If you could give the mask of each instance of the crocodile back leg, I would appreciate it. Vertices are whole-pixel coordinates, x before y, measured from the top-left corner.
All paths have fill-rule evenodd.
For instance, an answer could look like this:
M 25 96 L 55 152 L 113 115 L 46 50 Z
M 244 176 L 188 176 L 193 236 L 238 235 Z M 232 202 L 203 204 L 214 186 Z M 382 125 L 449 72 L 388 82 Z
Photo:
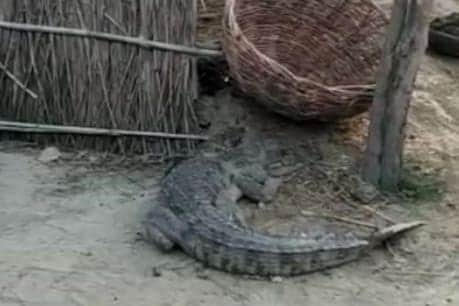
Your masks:
M 180 241 L 187 230 L 187 225 L 176 217 L 169 209 L 160 205 L 158 205 L 152 209 L 148 215 L 147 219 L 143 223 L 143 231 L 144 239 L 164 251 L 170 251 L 176 247 L 177 241 Z
M 149 220 L 144 222 L 143 227 L 143 236 L 145 240 L 146 241 L 153 244 L 154 245 L 163 251 L 166 252 L 172 251 L 176 245 L 175 244 L 172 240 L 171 240 L 164 234 L 161 231 L 151 220 Z

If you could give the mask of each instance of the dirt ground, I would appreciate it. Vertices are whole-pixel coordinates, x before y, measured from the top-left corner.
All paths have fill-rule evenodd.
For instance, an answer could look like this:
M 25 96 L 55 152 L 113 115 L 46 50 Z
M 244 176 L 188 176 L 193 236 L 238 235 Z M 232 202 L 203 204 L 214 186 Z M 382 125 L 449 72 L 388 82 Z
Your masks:
M 426 306 L 459 305 L 459 115 L 459 61 L 430 54 L 425 60 L 419 78 L 410 118 L 406 158 L 412 183 L 406 186 L 406 198 L 383 199 L 370 205 L 396 221 L 427 220 L 427 225 L 370 253 L 359 261 L 333 270 L 280 280 L 251 279 L 206 269 L 179 251 L 167 256 L 138 239 L 140 223 L 157 192 L 157 183 L 165 168 L 148 160 L 136 160 L 87 152 L 64 152 L 58 160 L 46 163 L 39 160 L 42 149 L 31 144 L 0 142 L 0 306 L 140 305 L 249 305 L 253 306 L 284 305 Z M 302 170 L 285 183 L 276 202 L 267 207 L 246 206 L 244 211 L 254 225 L 267 230 L 302 229 L 311 219 L 298 216 L 298 212 L 325 208 L 334 210 L 346 204 L 344 200 L 336 197 L 339 191 L 322 187 L 347 181 L 334 175 L 352 167 L 360 154 L 366 122 L 365 118 L 357 118 L 348 123 L 331 126 L 294 124 L 231 96 L 226 90 L 204 100 L 206 106 L 200 117 L 212 123 L 209 131 L 215 144 L 222 145 L 249 134 L 278 140 L 286 153 L 283 159 L 294 165 L 302 165 Z M 437 1 L 437 14 L 459 9 L 459 1 Z M 319 164 L 324 174 L 320 182 L 314 181 L 318 176 L 312 172 Z M 370 222 L 378 222 L 376 217 L 361 216 Z

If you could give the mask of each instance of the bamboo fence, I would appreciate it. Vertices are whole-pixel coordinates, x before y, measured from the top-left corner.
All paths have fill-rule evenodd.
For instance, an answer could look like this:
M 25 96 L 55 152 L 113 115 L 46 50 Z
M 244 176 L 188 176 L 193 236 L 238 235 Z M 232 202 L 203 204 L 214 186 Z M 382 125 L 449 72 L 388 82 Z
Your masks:
M 67 126 L 88 129 L 127 131 L 139 131 L 136 137 L 123 137 L 128 134 L 111 134 L 119 137 L 103 137 L 96 133 L 88 133 L 84 135 L 48 131 L 46 135 L 30 133 L 25 138 L 72 147 L 129 153 L 143 153 L 150 152 L 166 155 L 193 150 L 197 141 L 204 138 L 185 135 L 198 132 L 194 107 L 198 92 L 196 58 L 182 52 L 166 52 L 162 49 L 146 44 L 146 40 L 157 42 L 163 46 L 183 48 L 194 51 L 197 23 L 197 2 L 188 0 L 128 0 L 120 1 L 102 0 L 98 1 L 80 0 L 73 1 L 59 0 L 2 0 L 0 4 L 0 48 L 0 119 L 45 126 Z M 178 134 L 185 137 L 143 137 L 142 132 L 172 135 Z M 26 31 L 12 28 L 17 23 L 30 26 Z M 11 133 L 0 130 L 0 137 L 11 137 Z M 65 33 L 51 32 L 52 28 L 64 28 Z M 105 33 L 110 39 L 88 35 Z M 127 44 L 113 37 L 132 40 Z M 74 35 L 67 36 L 72 30 Z

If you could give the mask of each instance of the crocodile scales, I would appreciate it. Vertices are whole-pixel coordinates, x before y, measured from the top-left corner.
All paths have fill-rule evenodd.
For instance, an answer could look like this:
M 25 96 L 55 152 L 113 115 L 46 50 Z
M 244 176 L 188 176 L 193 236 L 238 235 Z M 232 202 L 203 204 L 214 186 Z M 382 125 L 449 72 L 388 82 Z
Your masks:
M 269 177 L 266 171 L 255 163 L 242 169 L 231 163 L 215 157 L 196 157 L 179 164 L 167 173 L 161 183 L 161 190 L 158 203 L 149 213 L 144 223 L 144 238 L 164 251 L 170 251 L 176 246 L 180 247 L 185 253 L 210 267 L 232 273 L 265 276 L 292 276 L 329 268 L 344 264 L 355 260 L 371 248 L 382 241 L 404 231 L 417 227 L 420 223 L 401 224 L 386 228 L 376 233 L 371 240 L 360 239 L 351 234 L 339 235 L 330 233 L 311 237 L 264 234 L 244 224 L 237 216 L 237 201 L 242 195 L 257 201 L 269 202 L 275 194 L 279 181 Z

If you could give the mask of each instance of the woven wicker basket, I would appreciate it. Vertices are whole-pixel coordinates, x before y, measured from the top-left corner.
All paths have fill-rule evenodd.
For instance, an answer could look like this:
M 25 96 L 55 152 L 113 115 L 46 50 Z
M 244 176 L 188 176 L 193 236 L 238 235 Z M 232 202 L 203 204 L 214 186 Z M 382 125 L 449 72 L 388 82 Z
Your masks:
M 386 15 L 370 0 L 307 0 L 226 0 L 224 28 L 224 49 L 233 79 L 242 91 L 275 112 L 296 120 L 315 120 L 328 121 L 356 115 L 367 110 L 371 103 L 375 73 L 384 42 L 384 35 L 388 22 Z
M 459 13 L 455 12 L 448 15 L 439 17 L 435 19 L 431 22 L 429 34 L 429 45 L 431 49 L 441 54 L 455 57 L 459 57 Z

